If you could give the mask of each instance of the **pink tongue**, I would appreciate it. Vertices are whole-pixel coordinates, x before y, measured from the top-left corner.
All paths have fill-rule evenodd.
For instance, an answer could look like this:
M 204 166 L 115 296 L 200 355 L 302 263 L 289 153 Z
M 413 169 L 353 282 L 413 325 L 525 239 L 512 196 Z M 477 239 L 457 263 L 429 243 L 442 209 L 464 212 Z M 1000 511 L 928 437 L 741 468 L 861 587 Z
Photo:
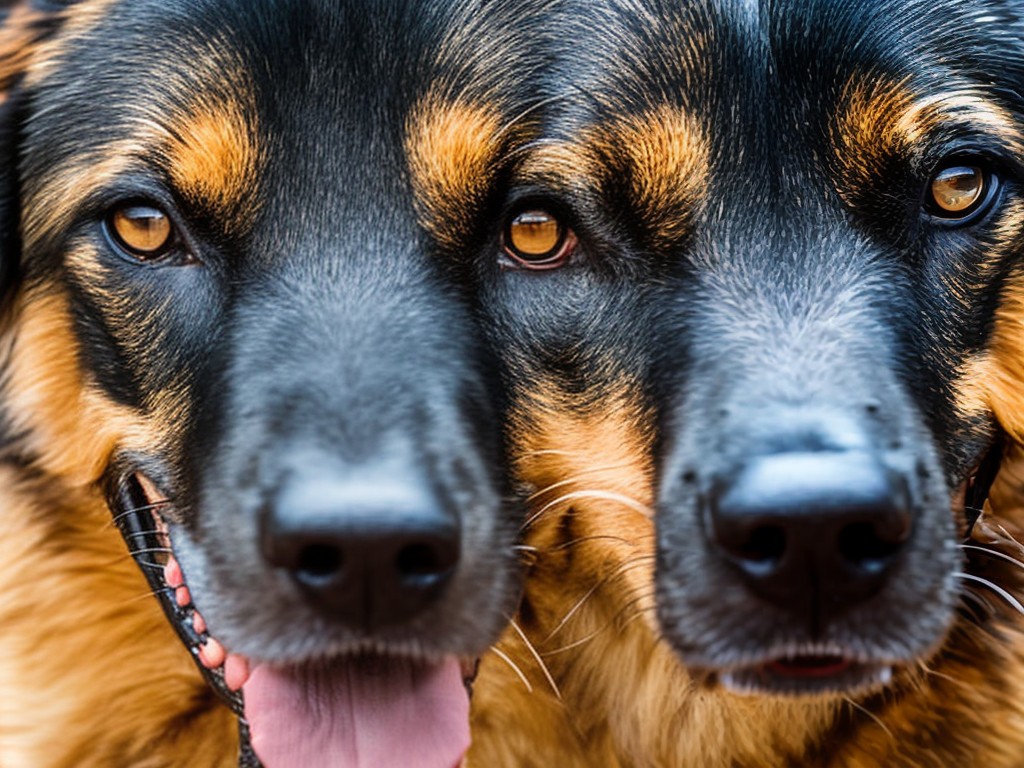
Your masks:
M 452 658 L 435 667 L 406 661 L 371 658 L 356 658 L 308 668 L 275 668 L 265 665 L 256 666 L 244 688 L 245 714 L 250 726 L 253 749 L 267 768 L 455 768 L 469 746 L 469 703 L 458 661 Z

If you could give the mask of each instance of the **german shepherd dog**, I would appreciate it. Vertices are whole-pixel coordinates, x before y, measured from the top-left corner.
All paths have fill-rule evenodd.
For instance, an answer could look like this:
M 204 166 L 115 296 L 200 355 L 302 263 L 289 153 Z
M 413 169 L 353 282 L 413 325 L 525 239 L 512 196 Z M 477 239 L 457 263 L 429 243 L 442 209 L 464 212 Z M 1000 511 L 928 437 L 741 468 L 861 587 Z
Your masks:
M 519 594 L 518 516 L 504 473 L 500 381 L 474 316 L 481 284 L 501 272 L 496 238 L 480 227 L 501 156 L 527 135 L 534 93 L 529 52 L 544 2 L 273 0 L 87 0 L 20 4 L 5 16 L 0 47 L 0 259 L 3 314 L 0 329 L 0 766 L 234 766 L 240 749 L 234 717 L 202 679 L 200 669 L 248 722 L 255 751 L 266 766 L 456 766 L 469 742 L 465 660 L 481 653 L 508 622 Z M 519 223 L 524 237 L 544 237 L 543 224 Z M 146 586 L 162 598 L 169 624 Z
M 545 136 L 511 182 L 525 196 L 524 214 L 560 233 L 560 246 L 537 261 L 505 241 L 516 270 L 482 301 L 513 386 L 511 429 L 517 473 L 534 489 L 526 543 L 533 560 L 516 624 L 498 647 L 518 670 L 491 658 L 484 663 L 474 697 L 473 768 L 797 766 L 1024 766 L 1024 637 L 1021 616 L 1021 443 L 1024 433 L 1024 4 L 1004 0 L 835 2 L 828 0 L 578 0 L 558 71 L 572 72 Z

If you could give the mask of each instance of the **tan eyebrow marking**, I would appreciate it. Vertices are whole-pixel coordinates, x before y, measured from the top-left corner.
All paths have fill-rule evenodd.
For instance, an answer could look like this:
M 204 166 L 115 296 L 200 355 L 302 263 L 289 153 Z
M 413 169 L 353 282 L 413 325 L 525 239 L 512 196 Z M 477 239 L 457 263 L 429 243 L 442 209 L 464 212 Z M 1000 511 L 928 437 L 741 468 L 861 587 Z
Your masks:
M 923 96 L 915 94 L 906 82 L 882 82 L 862 76 L 853 77 L 846 85 L 837 115 L 831 130 L 834 158 L 843 174 L 839 192 L 847 199 L 869 185 L 887 159 L 894 157 L 912 157 L 917 146 L 926 137 L 945 124 L 957 121 L 980 127 L 997 136 L 1015 151 L 1024 151 L 1024 137 L 1009 114 L 977 89 L 969 87 L 955 87 Z
M 217 105 L 202 105 L 194 112 L 174 121 L 172 125 L 175 138 L 170 141 L 169 153 L 171 178 L 183 193 L 226 213 L 257 185 L 260 156 L 255 127 L 255 108 L 234 100 L 229 100 Z
M 656 242 L 664 245 L 682 238 L 691 228 L 693 215 L 702 203 L 710 172 L 710 146 L 704 128 L 692 113 L 684 109 L 668 105 L 663 105 L 639 115 L 620 118 L 593 129 L 590 141 L 596 154 L 604 158 L 618 158 L 625 166 L 633 204 L 644 225 Z M 614 168 L 620 162 L 613 159 L 610 165 Z
M 465 231 L 464 218 L 473 213 L 493 183 L 496 161 L 503 145 L 499 112 L 492 107 L 461 102 L 445 102 L 433 97 L 426 97 L 411 113 L 406 125 L 405 145 L 411 180 L 422 224 L 444 245 L 455 246 Z

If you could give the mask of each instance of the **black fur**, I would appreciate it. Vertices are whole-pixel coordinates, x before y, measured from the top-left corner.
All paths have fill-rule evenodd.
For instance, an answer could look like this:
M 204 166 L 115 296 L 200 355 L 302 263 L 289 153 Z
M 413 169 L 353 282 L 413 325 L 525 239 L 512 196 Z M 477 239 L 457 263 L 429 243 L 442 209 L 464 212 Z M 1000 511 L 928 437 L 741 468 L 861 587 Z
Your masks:
M 651 2 L 577 4 L 587 21 L 567 36 L 577 42 L 563 62 L 574 82 L 548 131 L 571 144 L 610 133 L 616 120 L 646 121 L 663 106 L 689 116 L 706 141 L 707 182 L 671 219 L 681 226 L 661 235 L 634 194 L 628 153 L 617 143 L 575 179 L 521 180 L 541 206 L 561 214 L 579 236 L 579 245 L 561 270 L 492 287 L 486 303 L 498 341 L 518 367 L 518 390 L 528 396 L 531 377 L 543 376 L 586 406 L 627 381 L 640 383 L 634 398 L 656 412 L 661 442 L 650 447 L 657 469 L 658 611 L 665 636 L 690 667 L 723 672 L 810 645 L 849 648 L 851 656 L 901 665 L 931 654 L 954 622 L 962 588 L 951 575 L 964 566 L 955 545 L 966 529 L 954 496 L 998 434 L 993 414 L 957 410 L 964 365 L 988 347 L 1006 281 L 1020 261 L 1018 207 L 1024 175 L 1017 136 L 1024 125 L 1022 15 L 1020 3 L 822 2 Z M 870 597 L 839 608 L 783 609 L 753 594 L 735 564 L 721 554 L 709 527 L 714 499 L 756 459 L 783 453 L 851 450 L 876 455 L 906 491 L 913 532 L 890 579 Z M 886 151 L 881 134 L 868 146 L 844 146 L 844 113 L 856 88 L 879 98 L 891 88 L 906 94 L 909 104 L 944 94 L 968 94 L 1005 116 L 1005 127 L 994 127 L 968 107 L 922 129 L 916 141 Z M 978 165 L 999 182 L 991 210 L 960 225 L 939 220 L 925 203 L 929 182 L 944 161 Z M 862 117 L 868 133 L 898 118 L 893 107 Z M 667 179 L 669 191 L 689 179 Z

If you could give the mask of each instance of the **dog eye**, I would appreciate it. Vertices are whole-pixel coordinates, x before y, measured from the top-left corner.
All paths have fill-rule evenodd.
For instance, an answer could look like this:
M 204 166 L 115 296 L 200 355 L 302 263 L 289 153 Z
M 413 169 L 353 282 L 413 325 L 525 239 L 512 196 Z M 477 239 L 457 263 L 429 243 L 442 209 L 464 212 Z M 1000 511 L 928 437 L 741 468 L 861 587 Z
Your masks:
M 939 218 L 955 224 L 972 223 L 987 211 L 994 199 L 997 183 L 995 177 L 980 166 L 964 163 L 953 163 L 940 168 L 933 176 L 929 184 L 927 206 L 929 213 Z
M 141 260 L 151 260 L 163 256 L 169 249 L 173 242 L 174 229 L 167 214 L 155 207 L 143 204 L 128 204 L 116 208 L 109 217 L 108 226 L 117 244 L 130 255 Z
M 503 246 L 506 254 L 510 256 L 516 266 L 528 269 L 538 270 L 557 268 L 566 262 L 576 243 L 575 234 L 554 216 L 545 210 L 534 209 L 521 212 L 509 221 L 504 233 Z

